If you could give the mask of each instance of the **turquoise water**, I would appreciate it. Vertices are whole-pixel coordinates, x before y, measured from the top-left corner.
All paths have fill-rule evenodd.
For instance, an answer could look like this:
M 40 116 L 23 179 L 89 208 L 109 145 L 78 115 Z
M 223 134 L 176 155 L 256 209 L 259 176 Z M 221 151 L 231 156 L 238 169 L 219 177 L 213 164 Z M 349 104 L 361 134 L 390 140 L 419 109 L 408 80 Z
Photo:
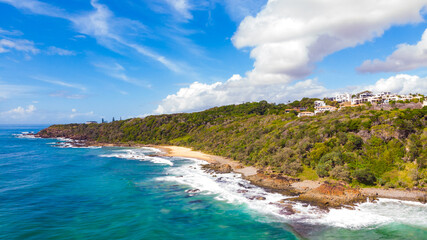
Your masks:
M 355 210 L 334 210 L 327 213 L 312 207 L 299 204 L 293 206 L 298 214 L 287 216 L 276 203 L 287 196 L 269 193 L 248 183 L 235 174 L 208 174 L 201 170 L 203 162 L 191 159 L 150 157 L 156 149 L 88 148 L 63 148 L 67 144 L 55 145 L 58 140 L 23 138 L 19 133 L 39 130 L 47 126 L 0 126 L 0 239 L 301 239 L 427 239 L 427 207 L 421 204 L 384 200 L 377 203 L 368 203 Z M 255 200 L 253 196 L 264 196 L 266 200 Z

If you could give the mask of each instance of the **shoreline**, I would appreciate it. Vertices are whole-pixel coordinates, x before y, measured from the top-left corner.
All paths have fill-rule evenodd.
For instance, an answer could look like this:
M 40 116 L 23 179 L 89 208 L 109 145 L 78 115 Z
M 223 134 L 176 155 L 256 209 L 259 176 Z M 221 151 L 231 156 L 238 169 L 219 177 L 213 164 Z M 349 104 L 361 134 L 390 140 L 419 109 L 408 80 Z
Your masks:
M 260 184 L 255 180 L 254 182 L 254 176 L 260 175 L 261 182 L 268 182 L 269 177 L 263 174 L 259 174 L 260 169 L 250 166 L 244 166 L 237 161 L 214 155 L 204 153 L 200 151 L 196 151 L 186 147 L 163 145 L 146 145 L 146 147 L 151 147 L 159 149 L 162 151 L 161 155 L 171 157 L 183 157 L 199 159 L 206 161 L 211 164 L 229 165 L 231 167 L 231 171 L 242 174 L 244 178 L 250 181 L 255 185 L 278 192 L 282 192 L 285 190 L 299 194 L 303 194 L 317 189 L 325 185 L 325 182 L 308 180 L 298 181 L 292 182 L 283 189 L 279 188 L 274 188 L 266 186 L 266 184 Z M 419 190 L 371 188 L 360 188 L 358 189 L 354 189 L 361 193 L 363 199 L 372 198 L 370 199 L 385 198 L 426 203 L 427 201 L 427 192 Z M 324 195 L 334 195 L 332 194 L 328 193 Z M 295 199 L 299 201 L 303 199 Z M 273 179 L 274 182 L 277 179 Z M 214 168 L 213 168 L 215 170 L 219 170 Z
M 233 172 L 242 174 L 242 177 L 255 185 L 263 188 L 267 190 L 287 195 L 296 196 L 293 200 L 312 204 L 324 208 L 336 208 L 350 205 L 351 206 L 356 203 L 365 202 L 369 199 L 371 201 L 380 198 L 396 199 L 399 200 L 427 203 L 427 189 L 418 190 L 404 189 L 388 189 L 371 187 L 369 188 L 350 188 L 347 184 L 335 183 L 324 181 L 301 180 L 297 178 L 279 175 L 266 175 L 258 168 L 251 166 L 245 166 L 237 161 L 223 157 L 196 151 L 188 147 L 175 146 L 169 145 L 151 145 L 132 143 L 124 143 L 120 144 L 114 143 L 103 143 L 88 141 L 84 143 L 88 146 L 113 147 L 146 147 L 155 148 L 160 150 L 159 156 L 192 158 L 196 159 L 203 160 L 209 163 L 205 168 L 215 171 L 224 173 Z

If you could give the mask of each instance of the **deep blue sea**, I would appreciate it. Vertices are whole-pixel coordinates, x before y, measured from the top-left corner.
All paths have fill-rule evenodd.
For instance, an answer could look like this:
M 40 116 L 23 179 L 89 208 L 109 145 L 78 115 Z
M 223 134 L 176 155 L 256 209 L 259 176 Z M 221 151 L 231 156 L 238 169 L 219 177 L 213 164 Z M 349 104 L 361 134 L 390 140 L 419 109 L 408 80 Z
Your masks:
M 427 206 L 419 203 L 382 199 L 375 203 L 363 203 L 354 210 L 344 209 L 325 211 L 299 203 L 291 204 L 296 213 L 291 215 L 279 201 L 288 198 L 282 195 L 271 193 L 250 184 L 235 174 L 211 174 L 202 170 L 203 161 L 192 159 L 161 157 L 152 156 L 159 150 L 148 148 L 71 148 L 66 139 L 36 139 L 23 136 L 21 132 L 36 132 L 47 126 L 13 126 L 1 125 L 0 130 L 0 239 L 222 239 L 427 239 Z

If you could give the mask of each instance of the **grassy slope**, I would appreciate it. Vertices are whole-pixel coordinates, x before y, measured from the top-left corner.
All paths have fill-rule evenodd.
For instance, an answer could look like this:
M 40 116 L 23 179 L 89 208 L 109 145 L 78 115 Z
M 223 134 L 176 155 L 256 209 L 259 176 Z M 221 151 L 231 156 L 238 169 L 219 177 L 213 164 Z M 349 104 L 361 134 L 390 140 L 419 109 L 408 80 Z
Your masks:
M 249 165 L 254 165 L 272 172 L 280 172 L 288 175 L 311 179 L 322 177 L 329 177 L 361 185 L 384 185 L 388 187 L 424 187 L 427 183 L 427 138 L 426 117 L 427 109 L 376 111 L 359 107 L 313 117 L 296 118 L 295 113 L 284 113 L 284 109 L 289 106 L 271 104 L 264 101 L 257 103 L 250 103 L 220 107 L 197 113 L 150 116 L 143 119 L 133 119 L 103 124 L 83 124 L 55 125 L 40 132 L 41 135 L 54 137 L 63 136 L 85 139 L 101 142 L 116 143 L 130 142 L 146 144 L 169 144 L 186 146 L 214 154 L 235 159 Z M 301 106 L 311 106 L 314 99 L 305 99 L 297 104 Z

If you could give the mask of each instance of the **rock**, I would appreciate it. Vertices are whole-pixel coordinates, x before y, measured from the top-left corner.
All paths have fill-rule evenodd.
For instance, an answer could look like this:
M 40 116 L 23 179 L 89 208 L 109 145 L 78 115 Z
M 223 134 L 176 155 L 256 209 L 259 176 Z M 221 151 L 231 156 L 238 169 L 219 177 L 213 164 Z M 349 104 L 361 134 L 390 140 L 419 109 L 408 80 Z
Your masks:
M 253 184 L 266 189 L 281 193 L 285 195 L 296 195 L 295 190 L 291 187 L 291 183 L 295 182 L 298 180 L 293 178 L 285 176 L 277 175 L 268 175 L 261 173 L 257 173 L 257 174 L 249 176 L 244 177 L 245 179 L 250 181 Z
M 189 189 L 184 192 L 189 193 L 197 193 L 201 191 L 198 189 Z
M 237 193 L 247 193 L 249 191 L 247 190 L 237 190 Z
M 218 173 L 229 173 L 233 171 L 233 168 L 228 164 L 213 163 L 211 164 L 207 164 L 202 167 L 207 170 L 207 171 L 212 170 Z
M 314 189 L 302 194 L 295 199 L 297 200 L 321 207 L 325 208 L 330 207 L 336 208 L 341 207 L 344 205 L 352 205 L 355 203 L 362 202 L 366 201 L 366 197 L 357 189 L 355 189 L 339 184 L 323 183 L 322 185 Z
M 262 196 L 251 196 L 249 197 L 248 198 L 248 199 L 253 200 L 266 200 L 266 198 Z
M 424 204 L 427 203 L 427 195 L 422 195 L 424 196 L 419 196 L 417 199 L 418 201 Z
M 292 206 L 293 205 L 287 204 L 285 205 L 284 205 L 280 211 L 280 214 L 283 215 L 292 215 L 296 213 Z

